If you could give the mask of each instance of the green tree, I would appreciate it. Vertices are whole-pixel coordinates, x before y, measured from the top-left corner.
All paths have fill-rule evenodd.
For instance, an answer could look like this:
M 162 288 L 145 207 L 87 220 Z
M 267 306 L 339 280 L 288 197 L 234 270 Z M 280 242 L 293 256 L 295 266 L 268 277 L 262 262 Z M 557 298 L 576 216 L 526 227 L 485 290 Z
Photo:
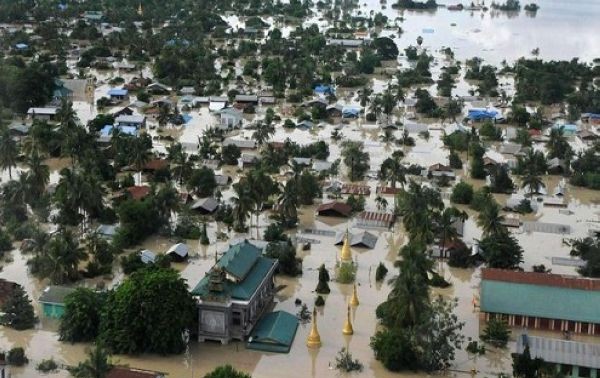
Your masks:
M 329 273 L 324 264 L 320 264 L 322 265 L 319 267 L 318 280 L 318 284 L 315 291 L 320 294 L 329 294 L 330 290 L 328 282 L 330 281 L 330 278 Z
M 545 186 L 541 177 L 537 175 L 533 174 L 528 174 L 522 178 L 522 188 L 527 190 L 527 194 L 531 197 L 537 193 Z
M 250 375 L 235 369 L 230 365 L 226 365 L 224 366 L 220 366 L 211 372 L 205 375 L 204 378 L 251 378 Z
M 23 330 L 33 328 L 37 320 L 35 316 L 33 307 L 29 298 L 26 292 L 20 285 L 16 285 L 13 291 L 6 302 L 3 304 L 2 309 L 3 314 L 2 319 L 2 323 L 7 326 L 19 330 Z
M 492 234 L 482 239 L 479 243 L 479 248 L 481 252 L 481 255 L 488 267 L 502 269 L 516 269 L 522 261 L 523 251 L 518 242 L 510 233 L 506 232 L 496 234 Z
M 472 185 L 468 183 L 461 181 L 454 186 L 450 199 L 452 203 L 461 204 L 470 204 L 473 198 L 473 194 L 474 194 Z
M 110 361 L 110 355 L 107 350 L 103 347 L 101 343 L 96 343 L 92 349 L 87 351 L 88 358 L 74 367 L 69 369 L 72 376 L 76 378 L 106 378 L 113 366 Z
M 279 197 L 279 208 L 278 206 L 279 213 L 279 217 L 284 227 L 291 228 L 297 224 L 298 220 L 298 214 L 297 210 L 298 206 L 298 197 L 295 180 L 291 180 L 286 183 L 284 188 Z
M 75 238 L 74 234 L 70 231 L 62 229 L 49 240 L 44 249 L 44 253 L 38 256 L 34 257 L 32 263 L 38 267 L 37 274 L 43 278 L 49 278 L 53 284 L 63 284 L 68 282 L 77 280 L 79 277 L 79 265 L 81 261 L 85 260 L 87 254 L 84 249 L 80 247 L 78 242 Z
M 488 322 L 486 327 L 481 337 L 482 340 L 496 347 L 502 348 L 506 346 L 508 342 L 510 335 L 510 330 L 507 323 L 504 320 L 496 318 L 491 318 Z
M 552 372 L 555 368 L 555 365 L 551 364 L 547 366 L 544 360 L 538 357 L 534 358 L 531 357 L 529 345 L 526 345 L 522 354 L 512 354 L 513 364 L 513 374 L 515 378 L 534 378 L 552 376 Z
M 500 214 L 500 208 L 498 204 L 494 201 L 495 202 L 489 202 L 480 212 L 477 219 L 477 224 L 483 231 L 484 236 L 503 234 L 508 232 L 506 228 L 503 224 L 504 216 Z
M 86 288 L 77 288 L 74 292 L 69 294 L 65 299 L 65 310 L 63 315 L 60 320 L 59 333 L 60 340 L 71 342 L 87 342 L 95 340 L 99 333 L 99 326 L 104 303 L 105 296 Z
M 346 141 L 342 145 L 342 150 L 341 154 L 343 158 L 344 163 L 348 169 L 349 179 L 352 181 L 362 180 L 369 167 L 370 158 L 368 153 L 364 151 L 364 146 L 362 142 Z
M 194 192 L 197 196 L 205 197 L 212 196 L 217 186 L 215 175 L 213 170 L 206 167 L 202 167 L 193 171 L 187 183 L 187 187 Z
M 135 272 L 113 291 L 109 292 L 104 309 L 100 326 L 100 338 L 111 351 L 122 354 L 153 353 L 165 354 L 180 353 L 184 350 L 185 346 L 181 336 L 183 331 L 191 326 L 196 309 L 195 302 L 189 293 L 187 285 L 175 270 L 161 268 L 150 268 Z
M 16 166 L 17 159 L 19 154 L 19 150 L 18 146 L 10 134 L 9 129 L 4 129 L 0 135 L 0 167 L 3 169 L 8 169 L 9 175 L 9 179 L 12 180 L 12 168 Z

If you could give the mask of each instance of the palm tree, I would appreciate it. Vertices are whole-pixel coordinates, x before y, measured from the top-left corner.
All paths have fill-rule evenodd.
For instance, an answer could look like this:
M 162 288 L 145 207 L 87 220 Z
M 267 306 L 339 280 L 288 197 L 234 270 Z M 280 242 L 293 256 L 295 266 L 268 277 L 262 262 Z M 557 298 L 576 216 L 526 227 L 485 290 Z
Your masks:
M 385 114 L 387 118 L 387 122 L 390 123 L 390 121 L 391 115 L 397 102 L 397 100 L 395 96 L 392 92 L 390 87 L 388 86 L 380 98 L 381 98 L 381 104 L 383 113 Z
M 383 134 L 379 137 L 382 142 L 388 144 L 395 141 L 396 139 L 393 133 L 390 129 L 385 129 Z
M 142 180 L 142 170 L 145 165 L 149 160 L 149 152 L 144 139 L 138 137 L 133 139 L 133 142 L 131 148 L 130 162 L 135 168 L 138 173 L 139 178 L 138 185 L 140 185 Z
M 9 175 L 9 179 L 12 180 L 12 168 L 16 166 L 17 158 L 19 153 L 19 149 L 17 144 L 12 138 L 8 129 L 4 129 L 0 136 L 0 166 L 3 169 L 8 169 Z
M 80 247 L 72 232 L 64 229 L 61 229 L 47 244 L 44 252 L 41 256 L 41 267 L 39 272 L 41 276 L 50 278 L 51 282 L 55 284 L 62 284 L 77 279 L 79 263 L 88 256 L 84 249 Z
M 384 198 L 382 196 L 378 195 L 375 199 L 376 206 L 379 211 L 383 210 L 384 211 L 386 210 L 388 205 L 388 201 Z
M 544 187 L 544 184 L 540 176 L 533 174 L 527 174 L 522 180 L 522 187 L 523 189 L 527 188 L 528 190 L 528 195 L 532 198 L 534 194 L 539 193 L 539 190 Z
M 441 252 L 440 256 L 444 257 L 446 242 L 455 240 L 458 236 L 457 230 L 454 226 L 455 221 L 460 218 L 460 211 L 453 207 L 445 208 L 443 212 L 439 213 L 437 219 L 437 223 L 438 233 L 440 237 L 440 242 L 439 247 Z
M 236 194 L 230 198 L 233 204 L 233 220 L 234 230 L 241 232 L 246 231 L 246 220 L 252 208 L 252 199 L 243 183 L 239 182 L 233 185 L 233 189 Z
M 294 178 L 293 180 L 288 181 L 281 192 L 278 200 L 279 206 L 279 214 L 283 225 L 290 228 L 296 226 L 298 219 L 298 210 L 297 212 L 298 205 L 297 182 Z
M 45 164 L 43 164 L 44 159 L 37 150 L 32 150 L 32 153 L 26 159 L 25 164 L 29 167 L 28 176 L 32 191 L 38 196 L 43 193 L 49 181 L 50 174 L 49 167 Z
M 165 126 L 168 122 L 171 116 L 170 111 L 170 106 L 165 104 L 166 105 L 161 105 L 159 108 L 159 112 L 157 118 L 157 120 L 159 124 L 160 127 Z
M 392 188 L 396 188 L 396 183 L 400 183 L 403 188 L 406 183 L 405 168 L 400 162 L 398 157 L 394 158 L 387 158 L 382 164 L 380 168 L 379 177 L 383 180 L 390 181 Z
M 496 202 L 490 202 L 482 209 L 478 216 L 477 223 L 479 227 L 481 227 L 485 236 L 494 235 L 498 235 L 507 232 L 506 228 L 503 224 L 504 216 L 500 214 L 500 208 Z
M 261 146 L 274 134 L 275 130 L 274 125 L 258 121 L 256 125 L 256 130 L 251 137 L 256 141 L 259 146 Z
M 189 159 L 188 154 L 184 152 L 183 148 L 181 143 L 175 143 L 168 147 L 167 146 L 168 155 L 168 159 L 171 161 L 172 169 L 179 185 L 182 185 L 183 179 L 189 177 L 192 171 L 193 167 L 192 163 Z
M 74 378 L 106 378 L 113 366 L 110 362 L 110 356 L 108 352 L 100 343 L 96 343 L 93 349 L 89 350 L 87 360 L 81 362 L 75 367 L 70 370 L 70 372 Z

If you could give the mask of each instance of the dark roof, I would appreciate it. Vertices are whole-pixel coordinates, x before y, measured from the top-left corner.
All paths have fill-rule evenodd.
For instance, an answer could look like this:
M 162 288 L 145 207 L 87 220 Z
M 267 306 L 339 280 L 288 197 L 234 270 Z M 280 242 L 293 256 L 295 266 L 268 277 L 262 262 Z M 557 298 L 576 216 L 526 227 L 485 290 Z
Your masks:
M 147 196 L 150 192 L 150 187 L 146 186 L 133 186 L 125 189 L 130 195 L 134 200 L 140 200 Z
M 271 352 L 288 353 L 295 337 L 299 321 L 297 317 L 285 311 L 277 311 L 265 315 L 257 324 L 252 333 L 247 344 L 247 348 Z
M 159 158 L 148 161 L 145 165 L 143 170 L 150 171 L 154 171 L 163 169 L 167 167 L 168 166 L 168 162 L 164 159 L 157 159 Z
M 205 212 L 212 213 L 217 210 L 219 203 L 215 198 L 211 197 L 206 197 L 208 198 L 202 198 L 197 200 L 192 204 L 190 208 L 194 210 L 202 210 Z
M 39 303 L 60 304 L 64 304 L 65 297 L 76 290 L 73 288 L 61 286 L 48 286 L 43 292 L 39 299 Z
M 395 215 L 392 213 L 379 212 L 369 211 L 363 211 L 357 215 L 357 218 L 365 222 L 384 222 L 389 224 L 393 224 L 395 220 Z
M 155 372 L 147 370 L 134 369 L 122 367 L 113 367 L 110 371 L 106 376 L 106 378 L 156 378 L 165 376 L 161 373 Z
M 15 283 L 4 279 L 0 279 L 0 307 L 4 305 L 9 298 L 10 298 L 18 284 Z
M 332 211 L 337 213 L 342 216 L 346 217 L 350 216 L 352 211 L 352 207 L 346 203 L 338 202 L 332 202 L 328 203 L 322 204 L 317 208 L 317 213 L 321 214 L 322 213 L 327 213 Z
M 376 189 L 376 193 L 385 195 L 392 194 L 392 195 L 399 194 L 402 190 L 402 188 L 396 187 L 397 188 L 385 186 L 378 186 Z
M 370 187 L 366 185 L 362 185 L 344 184 L 341 189 L 341 193 L 344 194 L 367 195 L 370 195 Z

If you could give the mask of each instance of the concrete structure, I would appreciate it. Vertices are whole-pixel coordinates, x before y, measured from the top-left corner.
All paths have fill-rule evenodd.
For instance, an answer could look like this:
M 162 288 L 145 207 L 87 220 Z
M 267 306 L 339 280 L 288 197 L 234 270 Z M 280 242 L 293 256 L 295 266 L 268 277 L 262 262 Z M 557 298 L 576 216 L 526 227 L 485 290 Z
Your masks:
M 191 292 L 197 299 L 199 316 L 198 341 L 213 340 L 220 341 L 225 344 L 233 339 L 243 340 L 250 335 L 263 313 L 271 306 L 275 292 L 273 276 L 278 263 L 274 260 L 262 256 L 262 250 L 245 241 L 229 248 Z
M 487 321 L 493 316 L 505 319 L 509 325 L 537 329 L 571 332 L 594 335 L 600 335 L 600 280 L 545 273 L 523 272 L 494 269 L 483 269 L 481 275 L 481 301 L 480 308 Z
M 74 291 L 76 289 L 62 286 L 48 286 L 44 291 L 40 297 L 38 302 L 42 305 L 42 309 L 44 316 L 51 318 L 60 318 L 64 314 L 65 306 L 64 300 L 67 295 Z

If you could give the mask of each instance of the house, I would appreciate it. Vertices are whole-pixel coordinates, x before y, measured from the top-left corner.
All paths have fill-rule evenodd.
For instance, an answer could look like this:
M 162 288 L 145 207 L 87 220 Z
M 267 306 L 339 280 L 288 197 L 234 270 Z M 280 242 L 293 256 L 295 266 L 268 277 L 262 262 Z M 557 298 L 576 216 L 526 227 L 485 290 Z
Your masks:
M 239 104 L 252 105 L 258 105 L 259 99 L 257 95 L 249 95 L 239 94 L 234 97 L 234 101 Z
M 487 321 L 492 317 L 500 317 L 506 320 L 510 326 L 526 327 L 532 329 L 563 331 L 593 335 L 600 335 L 600 280 L 546 273 L 512 271 L 497 269 L 483 269 L 481 275 L 480 298 L 481 298 L 480 309 Z
M 193 96 L 196 92 L 195 88 L 192 86 L 185 86 L 181 88 L 179 92 L 183 95 Z
M 173 261 L 175 261 L 180 262 L 185 260 L 188 256 L 189 252 L 189 248 L 186 244 L 182 243 L 177 243 L 172 246 L 167 250 L 166 255 L 170 256 Z
M 514 143 L 503 143 L 500 147 L 500 153 L 502 154 L 515 156 L 524 154 L 525 152 L 522 146 L 518 144 Z
M 455 174 L 451 167 L 439 163 L 431 165 L 428 169 L 427 174 L 427 175 L 436 178 L 440 178 L 445 177 L 450 179 L 454 179 L 455 178 Z
M 304 120 L 296 124 L 296 128 L 304 130 L 309 130 L 313 129 L 315 125 L 314 124 L 312 121 L 306 120 Z
M 8 127 L 9 133 L 10 131 L 11 136 L 19 138 L 23 137 L 29 134 L 30 128 L 31 130 L 31 126 L 30 124 L 26 124 L 23 122 L 12 122 Z
M 356 106 L 344 106 L 342 109 L 342 118 L 347 118 L 345 119 L 352 118 L 358 118 L 360 114 L 361 108 Z
M 338 217 L 349 217 L 352 212 L 352 207 L 346 203 L 340 202 L 332 202 L 328 203 L 322 204 L 315 210 L 319 216 Z
M 145 264 L 154 263 L 156 260 L 156 254 L 153 252 L 149 250 L 146 249 L 139 252 L 141 261 Z
M 592 131 L 585 129 L 584 130 L 580 131 L 578 135 L 581 140 L 584 141 L 593 141 L 598 139 L 600 137 Z
M 0 308 L 4 306 L 4 304 L 10 299 L 13 294 L 18 285 L 18 284 L 4 279 L 0 279 Z
M 316 94 L 321 95 L 335 94 L 335 91 L 331 86 L 327 85 L 317 85 L 316 87 L 315 85 L 314 91 Z
M 427 132 L 429 130 L 428 125 L 424 124 L 416 123 L 406 123 L 404 126 L 404 130 L 410 134 L 418 134 L 423 132 Z
M 325 99 L 321 98 L 317 98 L 312 100 L 304 102 L 302 105 L 303 107 L 307 107 L 314 108 L 312 107 L 320 108 L 326 110 L 327 110 L 328 104 L 328 103 Z
M 217 112 L 220 110 L 224 109 L 227 105 L 228 101 L 228 97 L 216 96 L 210 96 L 209 99 L 209 111 L 213 112 Z
M 290 166 L 293 166 L 295 164 L 299 166 L 307 167 L 311 165 L 312 161 L 312 159 L 310 158 L 296 157 L 292 157 L 289 162 Z
M 123 71 L 128 72 L 134 71 L 136 69 L 136 65 L 128 62 L 118 62 L 113 65 L 113 66 L 115 69 Z
M 318 173 L 325 172 L 329 171 L 331 168 L 333 164 L 332 162 L 320 160 L 315 160 L 312 164 L 312 170 Z
M 489 120 L 495 121 L 499 117 L 499 112 L 495 110 L 491 109 L 483 108 L 473 108 L 468 110 L 467 118 L 472 121 L 477 121 L 475 122 Z
M 267 314 L 259 321 L 248 339 L 246 346 L 249 349 L 271 352 L 282 353 L 289 353 L 295 337 L 299 322 L 298 317 L 285 311 L 275 311 Z
M 34 107 L 28 109 L 27 113 L 30 119 L 34 120 L 51 121 L 55 120 L 58 113 L 59 109 L 55 107 L 46 107 L 44 108 Z
M 365 196 L 369 196 L 371 192 L 370 187 L 366 185 L 344 184 L 343 184 L 341 188 L 341 194 L 361 195 Z
M 551 174 L 562 174 L 566 172 L 568 167 L 565 161 L 556 157 L 551 159 L 547 161 L 548 169 L 548 173 Z
M 356 216 L 356 224 L 358 227 L 369 228 L 391 228 L 395 221 L 395 215 L 392 213 L 383 212 L 367 211 L 363 211 Z
M 373 234 L 366 231 L 361 231 L 354 233 L 350 233 L 349 244 L 353 247 L 361 247 L 371 249 L 375 248 L 378 238 L 377 236 Z M 337 232 L 334 245 L 342 245 L 346 236 L 346 232 Z
M 156 95 L 165 95 L 170 93 L 171 92 L 171 88 L 158 82 L 154 82 L 146 86 L 146 91 L 151 94 Z
M 121 88 L 112 88 L 108 90 L 108 97 L 113 101 L 120 101 L 127 100 L 129 97 L 129 92 L 127 89 Z
M 230 138 L 226 138 L 223 142 L 223 146 L 233 145 L 237 146 L 240 150 L 252 150 L 256 149 L 257 145 L 255 140 L 237 139 Z
M 343 106 L 340 104 L 335 104 L 326 107 L 326 110 L 328 117 L 334 118 L 341 117 L 342 115 Z
M 217 174 L 215 177 L 216 184 L 219 186 L 225 186 L 229 185 L 232 181 L 231 177 L 224 175 Z
M 136 369 L 133 368 L 116 366 L 111 369 L 106 376 L 106 378 L 165 378 L 165 374 L 153 371 L 148 370 Z
M 211 197 L 202 198 L 195 201 L 190 207 L 193 210 L 198 212 L 202 214 L 212 214 L 218 209 L 219 203 L 215 198 Z
M 273 277 L 278 261 L 262 256 L 262 250 L 246 241 L 229 247 L 191 292 L 196 297 L 199 316 L 198 333 L 198 341 L 214 340 L 226 344 L 233 339 L 242 340 L 251 335 L 263 312 L 272 305 L 275 292 L 275 285 Z M 285 340 L 277 338 L 275 342 L 280 342 Z M 259 336 L 264 334 L 261 329 Z
M 243 113 L 235 108 L 229 107 L 230 108 L 225 108 L 218 111 L 220 118 L 219 128 L 227 130 L 229 129 L 238 128 L 242 126 L 243 118 Z
M 125 188 L 124 195 L 125 194 L 131 197 L 131 199 L 136 200 L 141 200 L 150 194 L 150 192 L 151 188 L 147 186 L 130 186 L 132 187 Z
M 96 229 L 96 233 L 103 238 L 108 239 L 112 239 L 117 233 L 117 225 L 101 224 Z
M 241 169 L 243 169 L 254 166 L 255 165 L 260 161 L 259 156 L 252 154 L 250 154 L 242 153 L 238 164 Z
M 577 125 L 573 124 L 556 124 L 552 126 L 552 129 L 557 130 L 561 130 L 562 134 L 567 137 L 577 135 L 577 134 L 579 130 Z
M 139 115 L 121 115 L 115 118 L 115 124 L 120 127 L 127 126 L 134 127 L 137 129 L 145 128 L 146 124 L 146 117 Z
M 76 289 L 62 286 L 48 286 L 43 292 L 38 301 L 42 305 L 42 309 L 44 316 L 51 318 L 60 318 L 64 314 L 65 306 L 65 297 L 75 291 Z
M 544 363 L 553 365 L 554 369 L 558 376 L 574 378 L 595 378 L 600 377 L 600 345 L 593 343 L 587 343 L 578 341 L 550 338 L 538 336 L 530 336 L 526 334 L 522 334 L 517 337 L 516 354 L 520 355 L 524 353 L 526 347 L 529 347 L 530 357 L 543 359 Z
M 98 22 L 102 21 L 103 17 L 103 12 L 101 11 L 86 11 L 83 16 L 86 21 L 91 22 Z
M 376 189 L 376 194 L 384 196 L 386 195 L 390 195 L 395 196 L 401 192 L 403 188 L 398 187 L 378 186 Z
M 339 46 L 349 48 L 357 48 L 361 47 L 364 43 L 364 39 L 329 39 L 326 41 L 327 45 L 334 46 Z
M 145 172 L 154 173 L 154 172 L 167 169 L 169 165 L 169 163 L 166 159 L 156 158 L 151 160 L 150 160 L 146 163 L 142 169 L 144 173 Z

